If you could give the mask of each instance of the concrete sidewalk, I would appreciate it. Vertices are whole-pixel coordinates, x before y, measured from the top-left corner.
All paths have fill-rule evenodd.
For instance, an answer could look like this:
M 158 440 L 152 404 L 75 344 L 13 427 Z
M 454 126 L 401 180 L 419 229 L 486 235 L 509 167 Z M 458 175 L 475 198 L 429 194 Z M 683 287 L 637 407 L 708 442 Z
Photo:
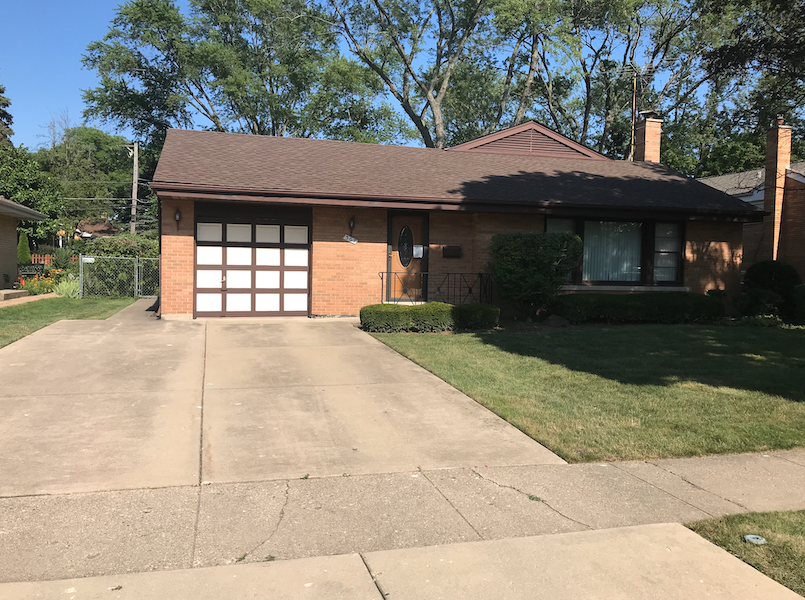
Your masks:
M 680 525 L 666 524 L 486 542 L 480 542 L 245 565 L 32 583 L 0 584 L 0 600 L 38 600 L 63 597 L 73 600 L 129 599 L 134 600 L 214 600 L 245 597 L 270 600 L 421 600 L 425 599 L 466 600 L 532 599 L 549 600 L 662 598 L 666 600 L 685 600 L 704 597 L 717 600 L 793 600 L 800 597 Z
M 61 321 L 0 350 L 0 583 L 106 577 L 78 582 L 0 584 L 0 598 L 72 597 L 86 583 L 91 597 L 172 597 L 224 597 L 271 589 L 280 598 L 375 598 L 378 585 L 401 598 L 452 597 L 458 581 L 468 577 L 476 590 L 510 590 L 510 597 L 532 596 L 531 585 L 554 591 L 542 572 L 562 572 L 560 557 L 591 577 L 561 576 L 581 597 L 676 597 L 672 581 L 698 572 L 696 564 L 671 561 L 669 569 L 642 579 L 640 556 L 659 558 L 663 544 L 674 544 L 715 563 L 709 581 L 720 568 L 737 579 L 706 588 L 715 597 L 743 597 L 734 590 L 771 590 L 745 569 L 734 570 L 699 547 L 710 545 L 692 534 L 649 527 L 637 534 L 603 533 L 611 528 L 685 522 L 748 510 L 805 509 L 805 449 L 771 453 L 638 462 L 570 465 L 450 386 L 342 320 L 310 320 L 159 322 L 144 310 L 151 302 L 142 300 L 105 321 Z M 463 571 L 432 571 L 446 589 L 422 587 L 428 580 L 402 568 L 410 564 L 423 574 L 438 562 L 467 566 Z M 618 596 L 616 582 L 601 596 L 583 587 L 607 572 L 632 586 Z M 524 570 L 520 581 L 507 569 L 510 563 Z M 701 597 L 691 578 L 686 591 Z M 539 564 L 523 562 L 529 555 L 541 556 Z M 47 377 L 30 376 L 45 365 Z M 115 580 L 128 582 L 119 596 Z M 499 557 L 484 567 L 484 555 Z M 626 551 L 631 543 L 645 552 Z
M 305 558 L 604 529 L 647 524 L 691 521 L 750 510 L 805 509 L 805 453 L 805 449 L 764 455 L 736 455 L 636 463 L 513 466 L 439 470 L 101 492 L 0 498 L 0 581 L 43 580 Z

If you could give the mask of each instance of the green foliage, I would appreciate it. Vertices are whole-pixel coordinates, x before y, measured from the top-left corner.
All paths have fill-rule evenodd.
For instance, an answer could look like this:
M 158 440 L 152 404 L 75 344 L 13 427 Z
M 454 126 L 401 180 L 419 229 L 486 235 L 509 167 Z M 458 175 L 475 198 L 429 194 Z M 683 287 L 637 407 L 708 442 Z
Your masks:
M 395 305 L 385 304 L 369 305 L 361 308 L 360 315 L 362 329 L 372 332 L 400 332 L 404 331 L 425 332 L 436 332 L 453 330 L 455 324 L 451 305 L 436 302 L 419 305 Z
M 32 260 L 28 236 L 24 230 L 19 235 L 17 250 L 17 264 L 30 264 Z
M 755 315 L 742 317 L 737 323 L 741 325 L 757 327 L 783 327 L 784 323 L 777 315 L 771 314 L 757 314 Z
M 118 234 L 120 235 L 105 237 L 99 237 L 87 242 L 84 252 L 84 254 L 95 256 L 122 257 L 135 257 L 154 258 L 158 257 L 159 248 L 159 244 L 157 240 L 137 235 L 125 234 Z
M 600 322 L 607 323 L 664 323 L 668 324 L 717 321 L 725 316 L 724 303 L 720 298 L 706 295 L 683 292 L 649 292 L 630 294 L 584 293 L 560 295 L 552 304 L 550 310 L 575 324 Z
M 741 316 L 748 317 L 760 315 L 763 316 L 778 316 L 780 313 L 780 309 L 785 300 L 778 293 L 765 289 L 756 288 L 750 289 L 738 295 L 735 302 L 737 311 Z
M 334 137 L 364 141 L 389 141 L 400 128 L 400 119 L 383 103 L 381 83 L 369 69 L 339 56 L 336 38 L 325 15 L 311 3 L 300 0 L 190 0 L 188 14 L 183 13 L 175 0 L 130 0 L 120 6 L 105 39 L 89 44 L 83 66 L 98 73 L 99 87 L 85 91 L 86 117 L 133 129 L 137 135 L 159 143 L 169 127 L 191 127 L 198 118 L 209 129 L 257 134 Z
M 14 133 L 10 126 L 13 124 L 13 118 L 7 110 L 11 103 L 5 95 L 5 86 L 0 85 L 0 147 L 14 147 L 9 137 L 14 134 Z
M 59 269 L 66 269 L 70 267 L 71 261 L 73 254 L 68 248 L 57 248 L 52 255 L 52 267 Z
M 80 290 L 79 279 L 74 279 L 64 278 L 55 285 L 53 289 L 56 295 L 68 298 L 78 298 Z
M 25 147 L 5 148 L 0 145 L 0 195 L 52 217 L 43 221 L 21 222 L 20 229 L 36 239 L 44 239 L 51 233 L 59 229 L 58 217 L 63 207 L 63 201 L 60 197 L 59 182 L 43 171 L 38 163 Z
M 22 284 L 19 289 L 28 291 L 30 295 L 38 295 L 52 292 L 57 281 L 54 278 L 47 275 L 35 275 L 32 277 L 22 279 Z
M 494 234 L 489 249 L 490 258 L 489 272 L 492 276 L 496 292 L 503 300 L 510 303 L 523 314 L 529 317 L 535 316 L 538 310 L 549 304 L 556 296 L 570 271 L 579 264 L 583 251 L 582 242 L 578 236 L 566 233 L 547 233 L 518 232 Z
M 780 306 L 780 316 L 787 320 L 792 318 L 794 311 L 794 288 L 802 283 L 800 276 L 794 267 L 782 261 L 767 260 L 753 264 L 747 269 L 744 278 L 744 284 L 747 291 L 758 290 L 766 290 L 779 295 L 782 299 Z
M 419 305 L 401 305 L 383 304 L 369 305 L 362 308 L 360 312 L 361 327 L 366 331 L 383 333 L 404 332 L 434 332 L 451 331 L 455 329 L 492 329 L 497 325 L 500 312 L 499 307 L 483 304 L 451 305 L 439 302 L 432 302 Z
M 805 325 L 805 284 L 796 285 L 793 291 L 793 303 L 794 307 L 793 314 L 793 323 L 801 325 Z
M 500 308 L 492 305 L 480 303 L 473 303 L 469 304 L 457 305 L 453 309 L 453 315 L 455 320 L 456 328 L 464 330 L 483 330 L 494 329 L 498 325 L 500 314 Z

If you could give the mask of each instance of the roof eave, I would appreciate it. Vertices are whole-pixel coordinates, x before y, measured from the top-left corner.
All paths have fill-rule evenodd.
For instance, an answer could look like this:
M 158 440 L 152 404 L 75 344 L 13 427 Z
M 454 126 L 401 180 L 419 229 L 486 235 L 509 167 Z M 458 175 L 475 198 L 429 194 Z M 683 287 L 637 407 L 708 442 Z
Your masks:
M 530 201 L 484 200 L 461 198 L 415 197 L 349 194 L 301 193 L 296 191 L 241 189 L 163 182 L 152 182 L 151 186 L 161 199 L 185 199 L 232 202 L 252 202 L 259 201 L 292 204 L 376 208 L 435 210 L 449 210 L 475 212 L 523 212 L 545 214 L 566 214 L 583 212 L 592 215 L 601 214 L 610 215 L 617 214 L 626 216 L 638 213 L 648 215 L 675 215 L 745 222 L 761 221 L 764 213 L 754 210 L 742 211 L 704 208 L 696 209 L 681 207 L 648 207 L 629 205 L 571 204 L 554 201 Z

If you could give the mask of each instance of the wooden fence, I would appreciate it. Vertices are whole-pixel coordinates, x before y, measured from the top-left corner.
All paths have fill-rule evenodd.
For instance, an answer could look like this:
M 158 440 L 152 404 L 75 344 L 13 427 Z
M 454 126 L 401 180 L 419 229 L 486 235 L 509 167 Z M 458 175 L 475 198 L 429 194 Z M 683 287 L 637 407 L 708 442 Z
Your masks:
M 50 266 L 52 264 L 53 256 L 52 254 L 31 254 L 32 264 L 41 264 L 46 266 Z M 71 262 L 75 262 L 78 260 L 78 256 L 74 255 L 70 258 Z

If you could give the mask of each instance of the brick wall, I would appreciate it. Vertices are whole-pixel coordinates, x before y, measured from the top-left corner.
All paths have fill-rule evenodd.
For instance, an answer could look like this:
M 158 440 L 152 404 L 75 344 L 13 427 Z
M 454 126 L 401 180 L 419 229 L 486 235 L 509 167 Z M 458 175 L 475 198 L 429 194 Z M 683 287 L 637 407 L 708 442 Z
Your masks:
M 378 273 L 386 270 L 387 250 L 387 211 L 383 209 L 360 209 L 325 207 L 314 207 L 312 230 L 313 242 L 311 268 L 312 286 L 311 311 L 313 315 L 357 315 L 362 306 L 381 302 L 381 282 Z M 354 218 L 355 225 L 351 235 L 359 240 L 355 245 L 343 240 L 343 236 L 350 233 L 348 225 L 350 218 Z
M 17 218 L 0 215 L 0 289 L 9 288 L 16 278 L 17 274 Z M 6 275 L 9 283 L 5 283 Z
M 686 234 L 686 247 L 684 273 L 684 284 L 692 292 L 702 293 L 713 288 L 726 289 L 729 295 L 737 294 L 740 289 L 740 270 L 742 255 L 742 225 L 738 223 L 711 223 L 692 221 L 687 223 Z
M 166 315 L 193 315 L 194 258 L 195 247 L 194 234 L 194 202 L 190 200 L 162 200 L 162 225 L 160 275 L 161 314 Z M 181 221 L 177 223 L 173 217 L 177 209 L 181 212 Z
M 791 177 L 786 177 L 785 194 L 783 203 L 778 254 L 778 259 L 786 261 L 795 267 L 799 273 L 801 278 L 805 281 L 805 184 L 795 180 Z

